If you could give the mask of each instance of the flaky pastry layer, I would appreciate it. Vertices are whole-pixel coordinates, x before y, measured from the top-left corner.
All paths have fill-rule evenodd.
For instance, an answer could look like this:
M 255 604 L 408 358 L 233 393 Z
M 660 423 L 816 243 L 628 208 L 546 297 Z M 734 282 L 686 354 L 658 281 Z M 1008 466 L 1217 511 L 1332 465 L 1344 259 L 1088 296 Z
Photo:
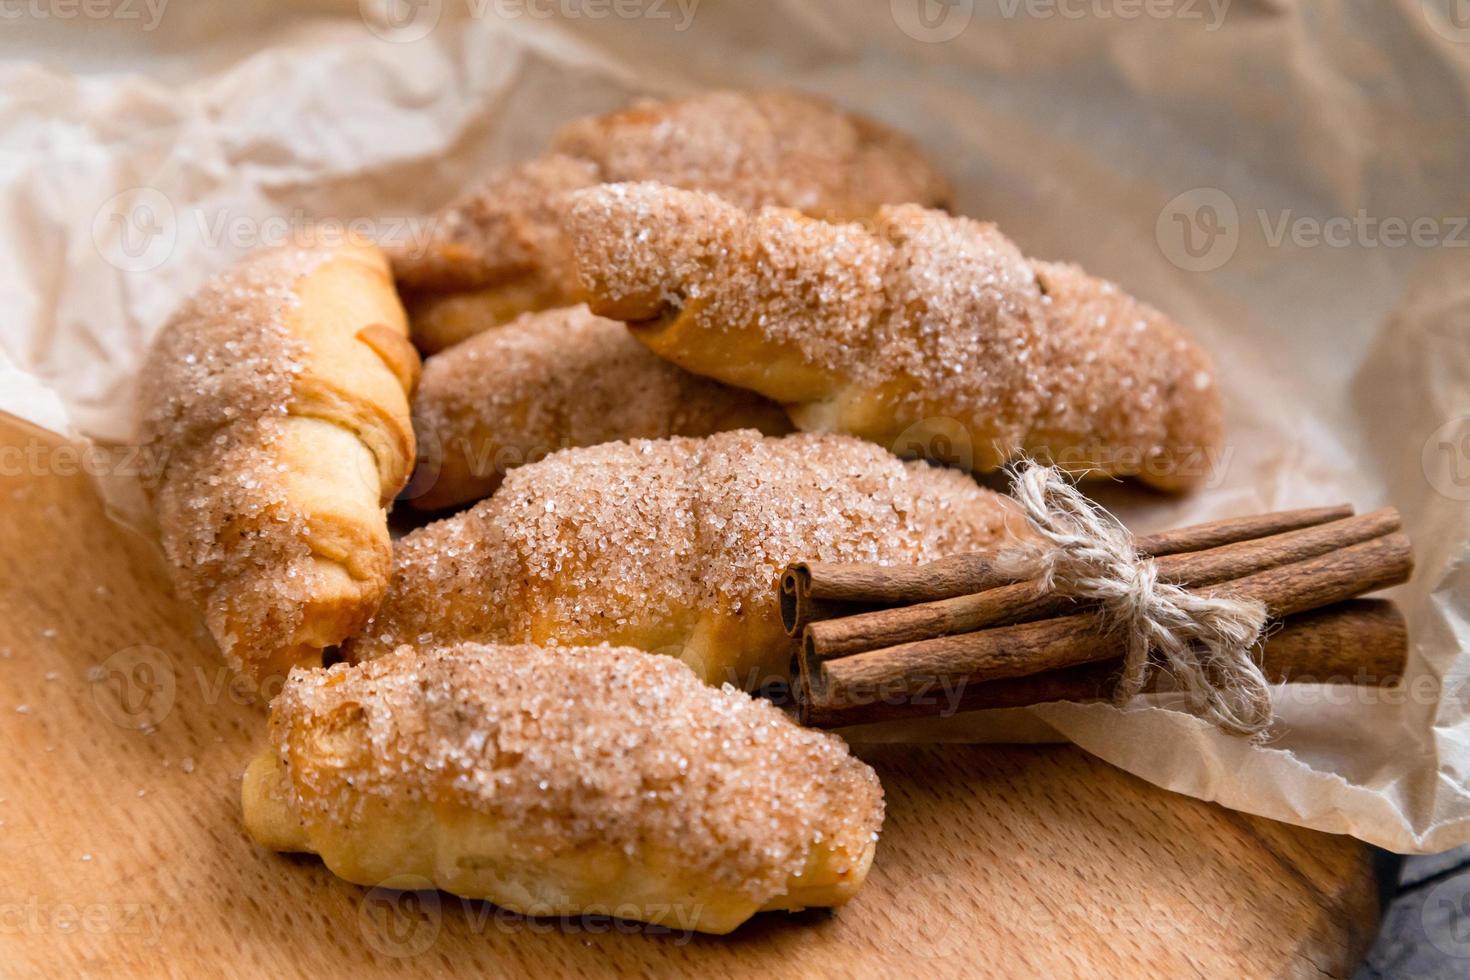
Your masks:
M 312 244 L 257 252 L 209 281 L 165 326 L 151 348 L 141 374 L 141 433 L 152 469 L 148 482 L 164 549 L 179 589 L 201 607 L 214 638 L 233 668 L 258 681 L 280 676 L 296 664 L 320 663 L 320 649 L 338 642 L 365 623 L 384 591 L 392 558 L 384 509 L 409 476 L 415 453 L 408 397 L 420 368 L 383 254 L 373 246 Z

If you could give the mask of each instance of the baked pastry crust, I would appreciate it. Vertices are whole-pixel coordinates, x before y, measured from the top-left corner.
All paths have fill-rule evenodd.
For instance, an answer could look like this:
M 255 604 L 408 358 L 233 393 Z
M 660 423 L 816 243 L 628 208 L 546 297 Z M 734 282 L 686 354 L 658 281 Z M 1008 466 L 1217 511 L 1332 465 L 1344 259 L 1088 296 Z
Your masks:
M 528 311 L 571 305 L 579 299 L 569 249 L 559 229 L 559 199 L 564 192 L 605 182 L 648 180 L 711 191 L 741 207 L 788 206 L 829 221 L 867 218 L 881 204 L 911 201 L 941 207 L 950 199 L 948 183 L 911 141 L 890 129 L 815 96 L 784 90 L 747 92 L 718 91 L 667 102 L 644 101 L 626 110 L 576 121 L 559 131 L 546 156 L 496 172 L 481 186 L 433 216 L 431 238 L 394 255 L 394 267 L 411 315 L 415 341 L 426 353 L 439 350 Z
M 399 650 L 369 664 L 293 673 L 272 708 L 270 746 L 249 766 L 242 789 L 245 826 L 256 840 L 272 849 L 317 852 L 336 875 L 372 887 L 408 875 L 446 890 L 531 915 L 601 913 L 688 930 L 726 934 L 759 910 L 842 905 L 867 876 L 883 817 L 882 789 L 874 773 L 835 736 L 799 727 L 769 703 L 732 690 L 706 687 L 682 663 L 630 649 L 466 646 Z
M 747 430 L 698 439 L 639 440 L 566 450 L 511 472 L 495 495 L 467 511 L 412 532 L 397 543 L 390 589 L 373 621 L 342 647 L 351 660 L 371 659 L 406 643 L 427 646 L 467 641 L 588 645 L 605 642 L 678 656 L 706 681 L 753 690 L 788 677 L 792 644 L 780 621 L 776 582 L 787 563 L 803 559 L 917 563 L 994 545 L 1024 531 L 1024 521 L 1009 499 L 978 487 L 966 474 L 917 462 L 904 463 L 875 445 L 841 435 L 806 435 L 766 438 Z
M 209 281 L 166 324 L 149 351 L 141 376 L 141 432 L 153 470 L 147 482 L 175 585 L 199 606 L 220 649 L 234 669 L 259 682 L 284 674 L 291 666 L 320 663 L 320 650 L 341 640 L 364 624 L 383 594 L 392 560 L 384 509 L 407 480 L 415 455 L 408 400 L 419 366 L 383 253 L 366 244 L 284 246 L 255 253 Z
M 649 180 L 713 193 L 739 207 L 785 206 L 823 220 L 863 220 L 883 204 L 913 202 L 939 208 L 951 202 L 950 185 L 912 140 L 890 128 L 815 95 L 774 88 L 750 92 L 718 91 L 667 102 L 644 101 L 624 111 L 575 121 L 564 128 L 553 141 L 552 152 L 595 162 L 602 182 Z
M 823 223 L 782 208 L 749 213 L 711 195 L 644 183 L 603 186 L 572 194 L 567 219 L 581 278 L 593 312 L 630 322 L 642 343 L 681 367 L 782 401 L 799 430 L 854 433 L 903 452 L 957 429 L 967 443 L 965 464 L 977 471 L 992 470 L 1023 453 L 1084 476 L 1136 476 L 1164 490 L 1186 489 L 1203 479 L 1222 438 L 1220 399 L 1211 359 L 1163 314 L 1072 266 L 1029 261 L 995 226 L 910 205 L 879 208 L 870 227 Z
M 428 359 L 414 401 L 415 428 L 420 442 L 420 463 L 405 498 L 414 507 L 431 511 L 490 496 L 509 469 L 537 460 L 556 450 L 632 438 L 708 435 L 737 428 L 755 428 L 772 435 L 790 432 L 790 423 L 779 406 L 755 394 L 691 374 L 654 355 L 631 337 L 624 323 L 593 316 L 584 305 L 527 314 L 501 328 L 481 334 Z
M 565 192 L 596 185 L 600 178 L 595 164 L 556 153 L 497 171 L 470 194 L 449 204 L 430 219 L 430 235 L 422 242 L 393 253 L 394 272 L 410 318 L 414 343 L 430 355 L 527 312 L 569 306 L 578 301 L 574 269 L 568 245 L 561 231 L 559 205 Z

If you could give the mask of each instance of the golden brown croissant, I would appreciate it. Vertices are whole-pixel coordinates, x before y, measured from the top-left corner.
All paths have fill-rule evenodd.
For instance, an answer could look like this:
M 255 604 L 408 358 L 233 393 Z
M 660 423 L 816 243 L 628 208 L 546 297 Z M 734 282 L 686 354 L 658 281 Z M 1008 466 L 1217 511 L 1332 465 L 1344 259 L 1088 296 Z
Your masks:
M 743 211 L 709 195 L 649 183 L 597 187 L 573 194 L 567 220 L 582 280 L 594 313 L 629 321 L 640 341 L 681 367 L 782 401 L 798 429 L 858 434 L 905 453 L 935 437 L 968 441 L 968 467 L 985 472 L 1025 452 L 1079 474 L 1138 477 L 1163 489 L 1184 489 L 1202 480 L 1221 440 L 1221 405 L 1210 358 L 1161 313 L 1071 266 L 1030 261 L 992 226 L 911 205 L 879 208 L 871 228 L 816 222 L 790 210 Z
M 482 498 L 493 492 L 509 469 L 541 458 L 555 450 L 625 439 L 707 435 L 736 428 L 756 428 L 770 435 L 789 432 L 790 424 L 780 407 L 757 395 L 693 375 L 657 357 L 632 338 L 623 323 L 594 316 L 583 305 L 528 314 L 499 329 L 487 332 L 427 359 L 414 403 L 415 428 L 420 442 L 420 463 L 407 496 L 413 507 L 436 509 Z
M 415 340 L 424 351 L 437 351 L 529 311 L 576 303 L 576 282 L 567 244 L 559 228 L 557 203 L 563 192 L 608 181 L 649 180 L 715 192 L 738 206 L 783 205 L 832 221 L 866 218 L 882 203 L 915 202 L 938 207 L 948 202 L 949 186 L 913 143 L 886 127 L 843 110 L 824 99 L 788 90 L 714 92 L 664 103 L 644 102 L 624 111 L 572 122 L 557 135 L 545 157 L 505 169 L 434 216 L 431 238 L 395 255 L 395 270 L 411 314 Z
M 758 911 L 839 905 L 850 899 L 866 878 L 883 818 L 882 789 L 872 769 L 850 755 L 839 738 L 796 725 L 772 705 L 732 690 L 705 687 L 682 663 L 634 650 L 610 648 L 567 649 L 468 645 L 439 650 L 404 648 L 369 664 L 293 673 L 271 711 L 271 746 L 249 767 L 242 790 L 246 827 L 257 841 L 276 850 L 316 852 L 337 876 L 373 886 L 411 875 L 452 893 L 533 915 L 600 914 L 711 933 L 727 933 Z
M 392 558 L 384 509 L 407 479 L 415 456 L 408 400 L 419 366 L 383 253 L 369 245 L 280 247 L 256 253 L 211 280 L 174 315 L 153 344 L 142 371 L 142 436 L 156 467 L 148 485 L 175 583 L 203 610 L 207 624 L 230 665 L 257 681 L 283 674 L 293 665 L 319 663 L 319 652 L 359 628 L 374 610 L 386 585 Z
M 918 563 L 995 544 L 1010 530 L 1026 532 L 1009 499 L 981 488 L 960 472 L 899 460 L 875 445 L 838 435 L 797 435 L 774 439 L 741 430 L 701 439 L 643 440 L 566 450 L 510 472 L 495 495 L 460 514 L 420 529 L 398 541 L 389 593 L 372 621 L 342 648 L 349 659 L 371 659 L 405 643 L 440 645 L 468 640 L 586 645 L 606 642 L 679 656 L 709 683 L 729 682 L 749 690 L 788 676 L 792 645 L 780 622 L 776 585 L 785 564 L 802 559 Z

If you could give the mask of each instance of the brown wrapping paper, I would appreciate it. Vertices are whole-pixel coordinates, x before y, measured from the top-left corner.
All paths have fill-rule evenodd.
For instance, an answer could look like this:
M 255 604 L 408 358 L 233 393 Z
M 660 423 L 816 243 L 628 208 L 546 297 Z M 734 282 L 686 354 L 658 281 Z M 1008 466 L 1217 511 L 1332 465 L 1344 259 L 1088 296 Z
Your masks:
M 1154 699 L 1124 712 L 1107 705 L 1053 705 L 852 733 L 882 739 L 1065 738 L 1151 782 L 1253 813 L 1361 838 L 1399 851 L 1436 850 L 1470 841 L 1470 424 L 1470 126 L 1470 27 L 1446 3 L 1378 0 L 1324 4 L 1293 0 L 850 0 L 439 0 L 295 4 L 40 0 L 8 10 L 0 98 L 0 356 L 0 408 L 99 440 L 129 439 L 133 375 L 148 339 L 183 295 L 244 252 L 316 219 L 398 240 L 422 231 L 421 217 L 492 167 L 533 153 L 560 122 L 641 96 L 777 83 L 819 91 L 914 133 L 951 172 L 962 212 L 995 220 L 1033 255 L 1077 261 L 1170 311 L 1218 354 L 1229 405 L 1230 440 L 1203 492 L 1178 500 L 1105 485 L 1096 494 L 1139 531 L 1230 515 L 1351 500 L 1363 508 L 1394 502 L 1418 545 L 1419 572 L 1397 595 L 1410 618 L 1414 651 L 1401 693 L 1306 687 L 1280 690 L 1279 721 L 1264 748 L 1228 737 Z M 128 476 L 105 471 L 102 482 L 116 490 Z

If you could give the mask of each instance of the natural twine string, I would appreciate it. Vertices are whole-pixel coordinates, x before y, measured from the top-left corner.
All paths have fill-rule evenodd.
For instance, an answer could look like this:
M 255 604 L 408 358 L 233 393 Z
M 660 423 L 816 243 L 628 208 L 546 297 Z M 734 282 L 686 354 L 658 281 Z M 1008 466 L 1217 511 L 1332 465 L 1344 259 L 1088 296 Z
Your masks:
M 1120 706 L 1145 689 L 1155 671 L 1165 671 L 1187 699 L 1190 711 L 1228 732 L 1244 736 L 1260 736 L 1274 719 L 1269 685 L 1254 655 L 1267 621 L 1267 610 L 1262 602 L 1198 596 L 1170 583 L 1159 582 L 1156 561 L 1136 552 L 1131 534 L 1109 513 L 1086 498 L 1057 469 L 1027 462 L 1014 467 L 1014 493 L 1034 530 L 1051 546 L 1020 550 L 1015 557 L 1019 568 L 1060 594 L 1100 602 L 1107 627 L 1126 636 L 1126 655 L 1113 698 Z

